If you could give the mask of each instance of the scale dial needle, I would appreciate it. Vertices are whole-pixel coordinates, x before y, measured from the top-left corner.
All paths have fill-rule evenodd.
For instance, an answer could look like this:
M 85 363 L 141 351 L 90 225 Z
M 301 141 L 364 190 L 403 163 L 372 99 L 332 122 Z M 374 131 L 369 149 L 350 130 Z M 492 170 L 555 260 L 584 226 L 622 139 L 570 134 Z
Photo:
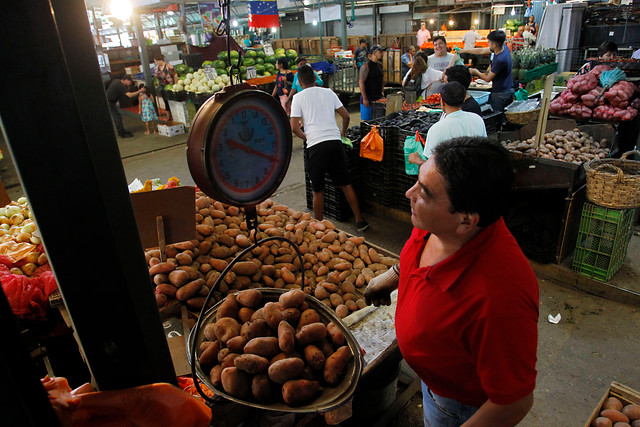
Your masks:
M 276 158 L 267 154 L 254 149 L 248 146 L 229 139 L 227 141 L 229 146 L 232 148 L 244 151 L 248 153 L 256 155 L 267 159 L 275 163 L 277 160 Z

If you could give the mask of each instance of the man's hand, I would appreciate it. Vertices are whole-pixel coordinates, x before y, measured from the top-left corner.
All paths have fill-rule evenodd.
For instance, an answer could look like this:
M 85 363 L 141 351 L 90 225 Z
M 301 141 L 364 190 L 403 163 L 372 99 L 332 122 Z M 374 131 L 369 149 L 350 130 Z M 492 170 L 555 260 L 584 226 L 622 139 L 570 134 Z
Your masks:
M 364 107 L 368 108 L 370 105 L 370 103 L 368 99 L 363 97 L 363 103 Z
M 414 153 L 410 153 L 408 159 L 409 163 L 416 164 L 420 166 L 421 165 L 426 162 L 420 157 L 420 155 L 416 152 L 412 152 Z
M 475 68 L 470 68 L 469 71 L 472 76 L 477 76 L 481 73 Z
M 366 304 L 369 305 L 373 304 L 374 306 L 385 305 L 391 305 L 391 298 L 390 294 L 398 287 L 399 275 L 398 271 L 399 267 L 397 263 L 386 272 L 372 279 L 367 286 L 364 293 Z

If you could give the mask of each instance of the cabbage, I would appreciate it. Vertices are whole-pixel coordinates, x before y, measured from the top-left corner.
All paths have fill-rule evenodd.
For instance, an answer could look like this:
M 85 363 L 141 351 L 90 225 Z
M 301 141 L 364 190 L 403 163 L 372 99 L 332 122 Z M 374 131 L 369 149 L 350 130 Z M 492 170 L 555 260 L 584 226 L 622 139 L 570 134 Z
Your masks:
M 229 83 L 229 76 L 225 74 L 221 76 L 222 80 L 225 84 L 228 83 Z
M 219 83 L 223 81 L 222 77 L 221 76 L 217 76 L 215 79 L 215 83 Z
M 217 91 L 221 90 L 220 86 L 216 84 L 216 85 L 213 86 L 212 89 L 213 92 L 217 92 Z
M 209 80 L 207 83 L 208 87 L 211 88 L 216 84 L 216 81 L 212 80 Z
M 189 85 L 190 85 L 192 81 L 191 77 L 188 77 L 184 79 L 184 84 L 188 86 Z
M 173 90 L 176 91 L 182 91 L 184 90 L 184 86 L 182 84 L 178 83 L 173 86 Z
M 179 80 L 178 80 L 177 84 L 182 85 L 184 85 L 184 81 L 185 80 L 181 79 Z
M 168 84 L 166 85 L 165 85 L 164 89 L 166 90 L 170 90 L 169 91 L 173 89 L 173 85 L 172 84 Z
M 193 78 L 193 74 L 192 73 L 189 73 L 185 76 L 189 79 L 192 79 Z

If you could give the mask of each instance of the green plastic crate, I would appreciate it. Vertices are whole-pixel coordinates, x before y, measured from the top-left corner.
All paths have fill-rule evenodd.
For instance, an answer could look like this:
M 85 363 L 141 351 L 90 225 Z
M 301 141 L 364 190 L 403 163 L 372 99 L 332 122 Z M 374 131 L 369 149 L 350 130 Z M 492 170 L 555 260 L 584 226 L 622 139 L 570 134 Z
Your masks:
M 528 82 L 538 77 L 544 76 L 555 73 L 558 68 L 558 63 L 554 61 L 554 63 L 542 65 L 530 70 L 528 70 L 524 73 L 523 82 Z
M 587 202 L 583 207 L 573 264 L 573 269 L 583 275 L 607 282 L 617 271 L 624 261 L 632 232 L 632 221 L 634 214 L 634 209 L 623 210 L 606 208 Z

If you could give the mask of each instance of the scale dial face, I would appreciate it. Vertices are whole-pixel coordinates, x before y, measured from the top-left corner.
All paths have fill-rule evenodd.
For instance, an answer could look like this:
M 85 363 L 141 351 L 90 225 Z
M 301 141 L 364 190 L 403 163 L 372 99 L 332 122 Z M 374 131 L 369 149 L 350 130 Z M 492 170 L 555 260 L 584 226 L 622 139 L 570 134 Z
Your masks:
M 201 150 L 201 161 L 208 181 L 204 186 L 191 171 L 197 184 L 208 194 L 207 188 L 211 190 L 211 196 L 221 201 L 239 206 L 247 206 L 257 204 L 270 196 L 278 187 L 287 171 L 291 155 L 292 139 L 288 119 L 281 107 L 272 97 L 261 91 L 251 90 L 236 93 L 223 100 L 220 107 L 211 114 L 198 117 L 193 121 L 209 120 L 208 130 L 204 133 Z M 192 144 L 190 134 L 189 151 Z M 197 122 L 194 126 L 194 134 L 196 130 Z

